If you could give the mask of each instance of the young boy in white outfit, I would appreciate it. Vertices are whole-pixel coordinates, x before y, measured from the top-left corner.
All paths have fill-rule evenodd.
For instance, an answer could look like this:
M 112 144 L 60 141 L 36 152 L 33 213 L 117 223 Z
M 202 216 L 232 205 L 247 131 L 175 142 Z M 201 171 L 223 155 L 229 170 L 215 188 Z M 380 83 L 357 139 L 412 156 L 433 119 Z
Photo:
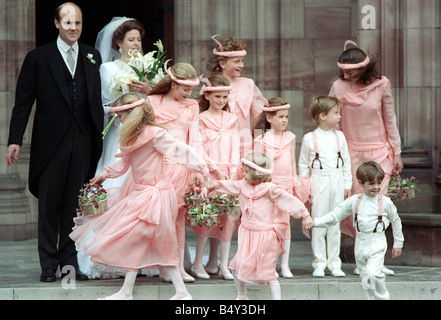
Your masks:
M 380 195 L 381 184 L 384 177 L 384 172 L 379 164 L 373 161 L 368 161 L 359 166 L 356 172 L 357 180 L 365 193 L 354 195 L 349 198 L 336 207 L 333 211 L 320 218 L 315 218 L 314 223 L 315 227 L 325 227 L 336 224 L 352 214 L 354 215 L 354 226 L 356 229 L 356 237 L 354 249 L 356 262 L 362 281 L 362 286 L 366 293 L 368 299 L 373 300 L 389 300 L 390 296 L 385 284 L 386 277 L 382 271 L 387 245 L 385 231 L 390 224 L 392 224 L 394 243 L 392 251 L 392 259 L 401 255 L 404 240 L 402 229 L 401 221 L 397 213 L 397 209 L 389 197 Z M 308 229 L 314 226 L 305 224 L 304 228 Z
M 310 177 L 312 206 L 310 215 L 314 218 L 320 217 L 331 211 L 340 203 L 349 196 L 352 185 L 351 163 L 346 140 L 343 132 L 335 129 L 339 127 L 341 118 L 340 111 L 342 104 L 339 99 L 328 96 L 321 96 L 314 99 L 310 107 L 310 112 L 312 117 L 318 125 L 317 129 L 306 134 L 303 139 L 299 159 L 299 175 Z M 313 277 L 324 277 L 326 266 L 330 271 L 332 276 L 342 277 L 346 274 L 341 270 L 340 249 L 341 234 L 339 224 L 327 228 L 313 229 L 311 242 L 314 259 L 312 265 L 314 270 Z

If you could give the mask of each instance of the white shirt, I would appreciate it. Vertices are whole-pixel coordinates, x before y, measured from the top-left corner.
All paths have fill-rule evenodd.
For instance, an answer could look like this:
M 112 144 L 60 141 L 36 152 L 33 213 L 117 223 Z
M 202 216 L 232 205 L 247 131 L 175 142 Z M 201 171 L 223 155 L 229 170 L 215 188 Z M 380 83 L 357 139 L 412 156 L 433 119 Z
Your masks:
M 320 162 L 321 162 L 323 169 L 334 169 L 337 167 L 338 151 L 337 141 L 332 129 L 327 131 L 318 128 L 314 131 L 316 132 L 318 149 Z M 299 176 L 311 176 L 311 166 L 312 162 L 315 157 L 314 145 L 312 131 L 304 135 L 299 156 Z M 335 130 L 340 141 L 341 153 L 344 163 L 343 169 L 344 185 L 344 189 L 351 189 L 352 185 L 351 162 L 347 144 L 343 131 Z M 320 168 L 319 162 L 314 160 L 314 168 Z M 339 160 L 339 165 L 341 168 L 341 160 Z
M 73 55 L 74 63 L 75 61 L 74 67 L 74 71 L 70 70 L 69 64 L 67 62 L 67 52 L 71 46 L 70 46 L 65 42 L 58 36 L 57 41 L 57 45 L 58 49 L 61 54 L 66 65 L 72 76 L 73 78 L 74 76 L 77 65 L 78 56 L 79 52 L 79 47 L 78 42 L 75 42 L 72 47 L 73 51 L 74 49 Z
M 364 193 L 358 209 L 358 214 L 357 216 L 360 232 L 365 233 L 372 233 L 378 221 L 378 195 L 375 197 L 370 197 L 365 194 Z M 321 217 L 314 218 L 315 226 L 318 227 L 326 227 L 334 225 L 343 220 L 355 211 L 356 202 L 360 194 L 355 194 L 341 203 L 332 211 Z M 391 223 L 392 225 L 394 241 L 394 248 L 403 248 L 404 237 L 402 231 L 401 219 L 399 217 L 395 206 L 389 197 L 382 195 L 383 209 L 383 217 L 382 219 L 386 229 Z M 382 226 L 378 226 L 378 231 L 382 230 Z

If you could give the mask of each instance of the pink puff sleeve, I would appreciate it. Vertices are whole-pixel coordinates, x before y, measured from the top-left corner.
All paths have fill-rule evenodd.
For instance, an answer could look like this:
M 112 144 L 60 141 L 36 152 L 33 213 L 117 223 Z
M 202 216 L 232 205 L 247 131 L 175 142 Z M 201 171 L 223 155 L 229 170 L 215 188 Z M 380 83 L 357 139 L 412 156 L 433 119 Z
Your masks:
M 254 84 L 253 100 L 252 101 L 250 111 L 251 118 L 254 120 L 255 119 L 260 115 L 262 111 L 264 106 L 268 103 L 267 101 L 262 94 L 259 88 Z
M 178 163 L 183 165 L 190 171 L 194 173 L 200 173 L 205 177 L 209 172 L 206 162 L 204 159 L 203 152 L 199 151 L 199 152 L 192 147 L 175 138 L 165 130 L 156 135 L 153 141 L 154 146 L 157 151 L 164 155 L 168 158 Z
M 106 165 L 104 168 L 104 172 L 100 174 L 107 178 L 116 178 L 126 173 L 131 166 L 130 157 L 130 155 L 126 154 L 119 154 L 116 156 L 120 157 L 120 159 L 110 165 Z
M 305 218 L 310 215 L 304 204 L 296 197 L 285 191 L 281 188 L 279 186 L 275 186 L 269 190 L 269 196 L 272 201 L 276 204 L 279 209 L 291 215 L 292 217 L 297 219 L 301 218 Z
M 391 89 L 391 84 L 389 80 L 384 84 L 383 91 L 382 102 L 383 108 L 382 108 L 384 123 L 387 133 L 387 139 L 394 151 L 395 156 L 401 154 L 401 141 L 396 122 L 396 116 L 394 108 L 394 100 Z
M 214 190 L 218 192 L 225 193 L 230 195 L 237 196 L 240 194 L 241 190 L 241 186 L 242 180 L 217 180 L 215 181 L 214 182 Z

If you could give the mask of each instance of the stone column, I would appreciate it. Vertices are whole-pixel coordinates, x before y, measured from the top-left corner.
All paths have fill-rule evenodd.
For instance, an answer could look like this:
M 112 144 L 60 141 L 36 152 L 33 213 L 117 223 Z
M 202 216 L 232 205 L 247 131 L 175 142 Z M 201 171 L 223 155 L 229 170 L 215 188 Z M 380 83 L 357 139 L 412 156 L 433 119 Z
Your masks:
M 30 127 L 26 132 L 18 164 L 8 168 L 6 161 L 7 143 L 9 128 L 9 123 L 14 102 L 16 83 L 22 63 L 27 52 L 35 47 L 35 0 L 9 0 L 0 2 L 0 80 L 0 211 L 0 240 L 14 240 L 30 238 L 36 236 L 37 215 L 36 210 L 36 200 L 28 193 L 27 182 L 29 161 Z

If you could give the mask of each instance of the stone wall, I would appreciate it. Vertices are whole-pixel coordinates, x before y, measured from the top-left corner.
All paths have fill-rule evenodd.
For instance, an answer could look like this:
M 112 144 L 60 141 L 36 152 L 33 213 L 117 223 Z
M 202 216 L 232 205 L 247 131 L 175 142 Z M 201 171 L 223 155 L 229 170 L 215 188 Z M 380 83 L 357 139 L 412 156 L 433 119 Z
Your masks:
M 8 167 L 6 161 L 7 143 L 11 113 L 14 102 L 16 82 L 26 53 L 35 47 L 35 0 L 9 0 L 0 2 L 0 133 L 0 240 L 14 240 L 35 237 L 37 220 L 36 201 L 30 194 L 26 185 L 28 173 L 29 150 L 31 126 L 26 131 L 17 166 Z

